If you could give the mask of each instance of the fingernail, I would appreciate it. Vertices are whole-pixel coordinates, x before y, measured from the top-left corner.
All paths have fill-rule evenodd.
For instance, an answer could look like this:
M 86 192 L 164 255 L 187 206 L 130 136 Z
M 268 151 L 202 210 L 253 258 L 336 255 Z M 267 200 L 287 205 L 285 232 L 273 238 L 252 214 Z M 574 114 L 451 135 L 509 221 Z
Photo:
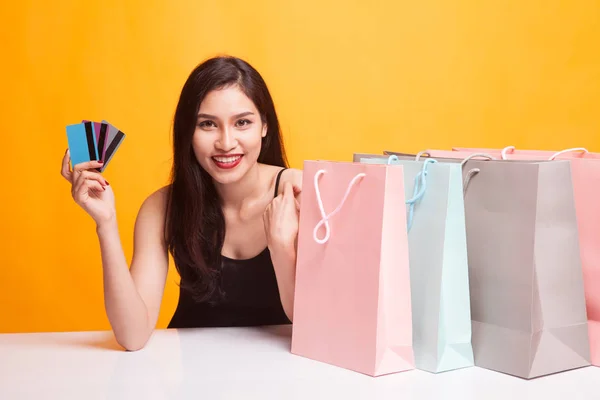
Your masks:
M 102 164 L 105 162 L 103 160 L 99 160 L 98 163 Z
M 109 186 L 109 185 L 108 181 L 105 181 L 106 185 Z

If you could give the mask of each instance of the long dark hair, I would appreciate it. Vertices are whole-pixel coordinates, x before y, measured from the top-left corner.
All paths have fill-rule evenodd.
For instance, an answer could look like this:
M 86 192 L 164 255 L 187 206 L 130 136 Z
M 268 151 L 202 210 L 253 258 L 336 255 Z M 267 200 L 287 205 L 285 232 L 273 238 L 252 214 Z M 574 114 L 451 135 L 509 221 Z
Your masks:
M 200 104 L 210 91 L 236 85 L 251 99 L 259 112 L 262 122 L 267 124 L 267 134 L 262 140 L 258 162 L 287 168 L 287 162 L 282 142 L 280 127 L 274 104 L 266 84 L 260 74 L 248 63 L 238 58 L 227 56 L 221 56 L 209 59 L 197 66 L 190 74 L 182 89 L 174 117 L 173 134 L 173 164 L 171 173 L 166 218 L 165 237 L 169 252 L 173 257 L 176 268 L 181 278 L 180 287 L 185 290 L 189 290 L 196 301 L 209 301 L 219 289 L 219 276 L 221 261 L 221 255 L 225 234 L 225 220 L 219 197 L 211 177 L 198 163 L 193 151 L 192 142 Z

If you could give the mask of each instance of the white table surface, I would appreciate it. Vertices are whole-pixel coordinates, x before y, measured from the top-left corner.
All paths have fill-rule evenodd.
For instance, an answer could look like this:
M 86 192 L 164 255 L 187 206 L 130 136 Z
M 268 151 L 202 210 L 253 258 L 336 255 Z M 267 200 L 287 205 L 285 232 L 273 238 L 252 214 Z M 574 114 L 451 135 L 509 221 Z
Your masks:
M 259 328 L 224 328 L 173 330 L 157 330 L 145 348 L 136 352 L 124 352 L 116 343 L 111 332 L 91 332 L 0 334 L 0 399 L 164 399 L 179 398 L 202 399 L 417 399 L 532 399 L 549 400 L 600 399 L 600 368 L 588 367 L 539 378 L 529 381 L 476 367 L 436 374 L 416 370 L 374 378 L 290 354 L 291 326 Z

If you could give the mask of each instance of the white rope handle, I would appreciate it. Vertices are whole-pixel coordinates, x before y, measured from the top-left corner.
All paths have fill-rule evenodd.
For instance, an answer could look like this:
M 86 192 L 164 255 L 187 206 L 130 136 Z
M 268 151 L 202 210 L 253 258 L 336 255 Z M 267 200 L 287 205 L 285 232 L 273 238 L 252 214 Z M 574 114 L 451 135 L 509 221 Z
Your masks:
M 430 155 L 427 150 L 422 150 L 416 154 L 415 161 L 420 161 L 421 156 L 428 155 L 426 156 L 430 157 Z
M 314 228 L 313 235 L 315 242 L 322 244 L 326 243 L 329 239 L 331 234 L 331 229 L 329 223 L 329 219 L 339 212 L 346 201 L 352 188 L 358 181 L 367 175 L 364 173 L 360 173 L 355 176 L 349 184 L 345 194 L 341 202 L 335 210 L 328 215 L 326 214 L 321 196 L 320 190 L 318 184 L 319 177 L 327 172 L 324 170 L 320 170 L 315 174 L 314 181 L 315 190 L 317 201 L 321 215 L 321 219 Z M 318 239 L 318 231 L 322 225 L 325 225 L 325 229 L 326 233 L 323 239 Z
M 463 182 L 463 196 L 467 194 L 467 189 L 471 180 L 474 176 L 480 172 L 480 168 L 474 168 L 470 170 L 467 173 Z
M 473 177 L 480 172 L 480 168 L 474 168 L 469 170 L 466 175 L 463 182 L 463 195 L 466 195 L 468 185 Z M 461 163 L 461 168 L 470 160 L 476 157 L 481 157 L 490 160 L 495 160 L 495 158 L 488 154 L 484 153 L 474 153 L 464 159 Z
M 513 151 L 516 149 L 515 146 L 506 146 L 501 152 L 501 159 L 503 160 L 507 160 L 507 152 L 510 151 L 512 152 Z
M 496 159 L 492 156 L 488 154 L 484 153 L 475 153 L 470 155 L 464 159 L 463 160 L 460 165 L 462 167 L 470 160 L 476 157 L 481 157 L 490 160 L 494 160 Z
M 562 154 L 572 152 L 582 152 L 585 154 L 589 153 L 589 151 L 587 149 L 583 148 L 569 148 L 571 149 L 566 149 L 558 152 L 553 155 L 548 159 L 551 160 L 555 160 L 556 157 Z

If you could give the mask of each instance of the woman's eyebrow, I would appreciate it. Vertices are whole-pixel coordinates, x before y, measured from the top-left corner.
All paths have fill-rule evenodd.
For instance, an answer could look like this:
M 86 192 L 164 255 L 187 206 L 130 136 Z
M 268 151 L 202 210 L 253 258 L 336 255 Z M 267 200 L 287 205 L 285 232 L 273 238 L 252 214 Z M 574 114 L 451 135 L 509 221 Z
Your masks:
M 203 113 L 199 113 L 197 117 L 200 118 L 211 119 L 215 120 L 219 118 L 213 115 Z M 254 115 L 254 113 L 250 111 L 247 111 L 233 116 L 234 119 L 241 118 L 245 116 L 252 115 Z

